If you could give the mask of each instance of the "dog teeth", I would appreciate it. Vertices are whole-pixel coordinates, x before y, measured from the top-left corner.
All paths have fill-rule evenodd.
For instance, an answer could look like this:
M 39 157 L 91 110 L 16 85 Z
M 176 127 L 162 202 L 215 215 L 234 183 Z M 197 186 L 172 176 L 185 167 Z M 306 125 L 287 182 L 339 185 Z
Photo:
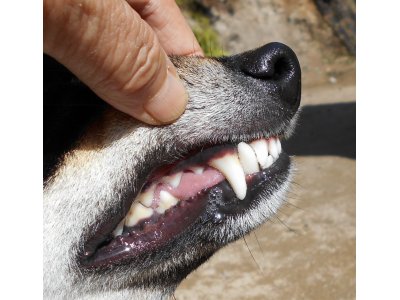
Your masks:
M 128 227 L 132 227 L 137 224 L 140 220 L 145 219 L 149 217 L 153 214 L 153 209 L 149 208 L 145 206 L 140 203 L 134 202 L 131 207 L 125 219 L 125 225 Z
M 279 154 L 278 146 L 275 138 L 272 138 L 268 140 L 268 150 L 269 154 L 271 154 L 274 159 L 274 160 L 278 158 Z
M 262 139 L 254 141 L 249 144 L 242 142 L 237 145 L 237 151 L 225 154 L 224 156 L 211 159 L 208 164 L 222 173 L 231 186 L 237 197 L 242 200 L 246 197 L 247 191 L 246 175 L 257 173 L 262 169 L 269 168 L 277 159 L 282 151 L 281 143 L 279 138 L 269 138 L 268 140 Z M 145 191 L 138 194 L 125 218 L 119 223 L 112 233 L 114 237 L 121 235 L 125 227 L 133 227 L 141 221 L 152 216 L 155 211 L 159 214 L 163 214 L 170 208 L 178 204 L 180 200 L 170 193 L 174 190 L 174 194 L 179 194 L 182 177 L 186 171 L 182 171 L 162 178 L 152 183 Z M 193 165 L 195 166 L 188 166 L 186 170 L 198 175 L 202 175 L 206 166 Z M 153 209 L 155 203 L 158 203 L 157 207 Z
M 261 140 L 253 141 L 250 145 L 253 149 L 256 155 L 258 162 L 262 169 L 266 168 L 267 161 L 268 155 L 268 145 L 266 140 L 264 139 L 259 139 Z
M 112 233 L 112 234 L 114 237 L 118 236 L 122 234 L 125 222 L 125 217 L 117 226 Z
M 276 141 L 277 146 L 278 150 L 278 154 L 280 154 L 282 152 L 282 148 L 281 143 L 279 138 L 277 138 Z
M 139 202 L 145 206 L 146 207 L 151 207 L 153 201 L 154 195 L 155 185 L 151 185 L 146 191 L 140 193 L 134 202 Z
M 273 163 L 274 161 L 274 157 L 273 159 L 272 155 L 268 155 L 267 160 L 265 167 L 266 168 L 270 167 Z
M 156 209 L 156 210 L 159 214 L 163 214 L 165 211 L 171 207 L 175 206 L 178 203 L 179 199 L 178 199 L 168 192 L 166 191 L 160 191 L 160 201 L 158 206 Z
M 225 177 L 230 184 L 237 197 L 242 200 L 245 198 L 247 190 L 247 185 L 245 179 L 245 175 L 242 167 L 239 161 L 239 159 L 236 153 L 232 154 L 228 154 L 220 158 L 212 159 L 209 163 L 210 166 L 220 171 Z
M 252 147 L 247 144 L 243 142 L 242 142 L 238 144 L 238 154 L 240 162 L 246 175 L 254 173 L 259 172 L 259 168 L 257 158 L 255 153 L 254 152 Z
M 190 167 L 187 169 L 198 175 L 201 175 L 203 173 L 204 169 L 204 167 L 197 166 L 194 166 Z
M 169 184 L 171 187 L 176 188 L 179 186 L 183 173 L 181 172 L 168 176 L 163 177 L 162 182 Z

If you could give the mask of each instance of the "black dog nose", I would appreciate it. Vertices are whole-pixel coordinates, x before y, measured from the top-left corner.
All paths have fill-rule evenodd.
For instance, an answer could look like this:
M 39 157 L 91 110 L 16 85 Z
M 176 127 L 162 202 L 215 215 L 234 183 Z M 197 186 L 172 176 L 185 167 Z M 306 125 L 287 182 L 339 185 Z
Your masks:
M 247 75 L 257 79 L 273 82 L 281 91 L 281 100 L 290 105 L 292 109 L 297 109 L 300 103 L 301 85 L 301 69 L 297 58 L 292 49 L 281 43 L 274 42 L 265 45 L 257 49 L 240 54 L 236 58 L 238 61 L 240 70 Z

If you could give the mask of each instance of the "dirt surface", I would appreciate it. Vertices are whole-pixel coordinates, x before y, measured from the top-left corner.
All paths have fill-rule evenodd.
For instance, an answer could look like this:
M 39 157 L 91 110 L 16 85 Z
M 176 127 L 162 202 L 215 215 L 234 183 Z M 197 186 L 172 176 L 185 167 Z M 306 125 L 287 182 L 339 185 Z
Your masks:
M 177 300 L 194 299 L 355 299 L 355 96 L 355 59 L 348 54 L 345 48 L 319 14 L 313 2 L 305 0 L 296 1 L 284 0 L 247 0 L 243 1 L 219 1 L 217 6 L 214 1 L 201 1 L 208 5 L 214 19 L 214 26 L 220 34 L 225 48 L 230 54 L 253 48 L 271 41 L 281 41 L 291 46 L 299 56 L 303 72 L 303 94 L 302 98 L 303 112 L 299 127 L 294 136 L 282 146 L 287 153 L 297 155 L 294 159 L 297 169 L 294 183 L 286 204 L 277 216 L 246 237 L 222 249 L 184 281 L 174 294 Z
M 243 239 L 221 250 L 185 280 L 175 294 L 176 299 L 325 299 L 355 299 L 355 293 L 355 165 L 353 160 L 348 158 L 328 157 L 311 157 L 296 157 L 298 171 L 292 191 L 289 196 L 288 203 L 277 216 L 250 235 L 246 237 L 248 248 Z

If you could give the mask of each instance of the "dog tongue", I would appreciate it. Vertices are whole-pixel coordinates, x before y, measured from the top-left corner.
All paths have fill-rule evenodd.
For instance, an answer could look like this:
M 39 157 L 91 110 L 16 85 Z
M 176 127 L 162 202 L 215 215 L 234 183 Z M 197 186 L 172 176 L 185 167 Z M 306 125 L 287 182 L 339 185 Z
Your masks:
M 205 171 L 195 173 L 193 172 L 184 172 L 181 174 L 180 181 L 175 188 L 173 183 L 163 182 L 158 184 L 155 190 L 152 205 L 152 207 L 157 207 L 160 201 L 160 194 L 162 191 L 166 191 L 175 197 L 181 200 L 185 200 L 190 198 L 196 195 L 203 190 L 222 182 L 225 178 L 220 172 L 212 168 L 207 168 L 203 170 Z

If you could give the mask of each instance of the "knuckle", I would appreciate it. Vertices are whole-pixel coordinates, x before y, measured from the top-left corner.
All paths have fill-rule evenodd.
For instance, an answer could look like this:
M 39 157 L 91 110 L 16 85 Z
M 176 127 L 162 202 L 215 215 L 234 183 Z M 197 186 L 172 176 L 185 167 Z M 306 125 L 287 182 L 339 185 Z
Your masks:
M 113 47 L 108 48 L 108 55 L 104 56 L 105 61 L 99 62 L 100 68 L 108 70 L 96 84 L 97 89 L 106 90 L 111 93 L 120 95 L 122 98 L 131 99 L 137 95 L 137 98 L 150 98 L 158 91 L 154 89 L 160 86 L 161 81 L 167 76 L 167 65 L 166 56 L 161 47 L 155 34 L 149 26 L 140 20 L 132 20 L 136 23 L 131 25 L 133 29 L 123 34 L 117 34 L 119 42 L 113 43 Z M 123 47 L 119 46 L 123 43 Z
M 129 93 L 139 93 L 145 90 L 148 86 L 152 84 L 156 81 L 158 77 L 161 77 L 163 72 L 163 68 L 165 64 L 165 60 L 164 55 L 159 45 L 153 36 L 153 41 L 144 43 L 139 47 L 135 54 L 134 63 L 132 70 L 131 76 L 124 82 L 121 88 L 124 92 Z

